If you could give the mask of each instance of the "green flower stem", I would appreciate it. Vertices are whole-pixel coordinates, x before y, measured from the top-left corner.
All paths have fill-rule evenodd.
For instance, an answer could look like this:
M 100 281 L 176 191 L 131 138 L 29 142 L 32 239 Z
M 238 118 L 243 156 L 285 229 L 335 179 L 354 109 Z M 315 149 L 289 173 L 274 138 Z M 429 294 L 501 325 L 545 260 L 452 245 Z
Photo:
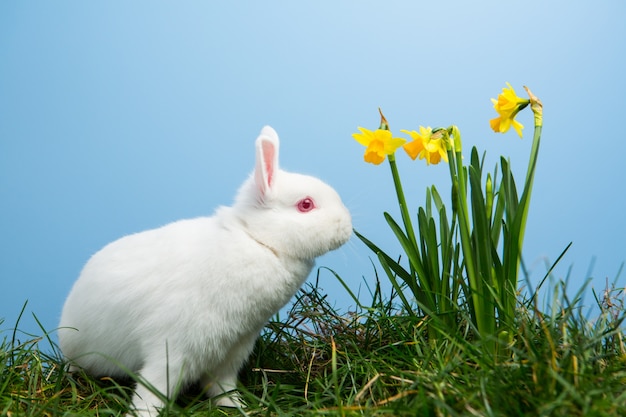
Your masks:
M 537 123 L 538 119 L 535 119 L 535 125 L 533 141 L 525 183 L 518 210 L 521 210 L 521 216 L 519 219 L 519 224 L 516 224 L 514 230 L 518 232 L 513 253 L 516 258 L 515 262 L 510 263 L 509 277 L 512 288 L 517 288 L 518 279 L 521 260 L 521 255 L 525 234 L 525 230 L 529 209 L 536 165 L 537 161 L 542 129 L 542 125 Z M 507 307 L 509 314 L 513 313 L 515 307 L 514 304 L 515 300 L 514 297 L 510 297 L 511 301 Z
M 417 248 L 416 238 L 409 213 L 399 174 L 396 163 L 394 154 L 388 155 L 388 159 L 393 179 L 399 205 L 403 222 L 407 236 L 412 243 L 413 247 Z
M 474 303 L 477 312 L 476 317 L 477 323 L 482 315 L 477 313 L 481 305 L 480 300 L 477 296 L 478 282 L 472 253 L 469 220 L 469 212 L 467 202 L 465 176 L 462 164 L 462 156 L 460 152 L 449 151 L 450 168 L 451 178 L 454 184 L 453 189 L 454 194 L 452 198 L 454 202 L 453 206 L 457 213 L 460 231 L 462 248 L 464 255 L 464 260 Z
M 534 133 L 529 162 L 522 199 L 522 208 L 523 212 L 519 233 L 519 250 L 521 252 L 527 218 L 534 179 L 535 170 L 538 157 L 543 121 L 543 107 L 541 102 L 525 85 L 524 87 L 530 98 L 530 103 L 534 116 Z M 519 259 L 517 268 L 519 269 Z
M 525 187 L 532 189 L 533 182 L 535 169 L 538 155 L 539 148 L 542 129 L 542 125 L 536 123 L 535 125 L 533 141 L 531 151 Z
M 479 334 L 487 345 L 486 352 L 495 352 L 495 343 L 490 336 L 494 335 L 495 331 L 494 313 L 490 307 L 494 304 L 488 301 L 481 277 L 478 271 L 472 241 L 470 226 L 470 218 L 467 199 L 467 183 L 466 172 L 463 165 L 462 151 L 460 134 L 457 129 L 453 129 L 455 144 L 454 149 L 448 150 L 450 173 L 453 184 L 452 190 L 453 210 L 456 210 L 464 262 L 469 284 L 473 308 L 473 318 Z

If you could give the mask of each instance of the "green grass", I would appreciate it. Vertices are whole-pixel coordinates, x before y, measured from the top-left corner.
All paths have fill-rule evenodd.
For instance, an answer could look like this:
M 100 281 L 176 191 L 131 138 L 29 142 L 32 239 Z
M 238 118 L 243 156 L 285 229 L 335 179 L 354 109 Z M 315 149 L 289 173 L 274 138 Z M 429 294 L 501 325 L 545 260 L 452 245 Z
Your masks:
M 436 343 L 428 338 L 426 319 L 405 314 L 393 293 L 383 297 L 378 286 L 372 289 L 374 301 L 351 312 L 340 313 L 318 288 L 309 286 L 299 293 L 291 311 L 283 318 L 269 323 L 241 377 L 243 395 L 249 407 L 246 411 L 250 416 L 359 416 L 626 416 L 626 352 L 622 322 L 624 318 L 623 292 L 609 289 L 596 297 L 600 315 L 592 320 L 585 317 L 587 311 L 580 299 L 582 291 L 570 301 L 565 294 L 565 284 L 556 283 L 541 309 L 533 298 L 518 305 L 512 357 L 495 365 L 483 359 L 479 342 L 472 339 L 467 319 L 458 321 L 459 333 L 468 335 L 454 340 L 438 337 Z M 32 338 L 21 342 L 17 332 L 9 331 L 0 335 L 0 416 L 120 416 L 127 411 L 132 388 L 130 381 L 95 380 L 84 375 L 70 375 L 65 372 L 58 351 L 42 352 L 38 347 L 42 339 Z M 243 410 L 214 408 L 197 390 L 192 389 L 166 411 L 173 416 L 201 415 L 206 416 L 244 415 Z

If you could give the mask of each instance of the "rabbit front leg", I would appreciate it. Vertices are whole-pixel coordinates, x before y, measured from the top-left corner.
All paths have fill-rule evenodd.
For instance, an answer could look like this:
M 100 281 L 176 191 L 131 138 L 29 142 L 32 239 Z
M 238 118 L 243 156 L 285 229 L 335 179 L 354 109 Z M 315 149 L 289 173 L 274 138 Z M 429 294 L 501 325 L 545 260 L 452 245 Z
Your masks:
M 224 375 L 213 375 L 204 379 L 204 386 L 208 387 L 207 394 L 210 398 L 219 397 L 215 399 L 215 405 L 225 407 L 246 407 L 240 395 L 236 390 L 237 386 L 237 372 L 230 372 Z
M 226 407 L 246 407 L 240 395 L 236 390 L 237 386 L 237 377 L 239 371 L 250 355 L 254 347 L 255 342 L 258 337 L 258 332 L 253 332 L 242 338 L 231 350 L 220 366 L 217 367 L 213 372 L 205 374 L 202 380 L 203 386 L 207 387 L 207 394 L 210 398 L 219 397 L 215 401 L 215 405 Z

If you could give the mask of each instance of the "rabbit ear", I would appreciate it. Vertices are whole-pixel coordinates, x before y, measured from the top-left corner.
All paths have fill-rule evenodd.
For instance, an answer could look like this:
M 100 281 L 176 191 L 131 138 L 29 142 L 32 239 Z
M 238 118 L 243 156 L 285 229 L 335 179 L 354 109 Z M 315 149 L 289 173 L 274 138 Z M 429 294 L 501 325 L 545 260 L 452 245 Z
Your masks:
M 269 126 L 265 126 L 262 130 L 260 135 L 256 141 L 256 152 L 255 181 L 256 185 L 262 196 L 266 195 L 271 191 L 274 184 L 275 176 L 279 168 L 278 165 L 279 141 L 277 133 Z

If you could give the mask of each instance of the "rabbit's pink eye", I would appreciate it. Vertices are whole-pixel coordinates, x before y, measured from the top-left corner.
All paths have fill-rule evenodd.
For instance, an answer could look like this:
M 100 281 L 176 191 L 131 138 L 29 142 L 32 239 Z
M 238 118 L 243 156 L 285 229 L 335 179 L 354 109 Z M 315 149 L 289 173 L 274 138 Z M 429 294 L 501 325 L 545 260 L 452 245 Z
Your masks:
M 314 209 L 315 208 L 315 204 L 313 200 L 308 197 L 301 200 L 297 203 L 297 210 L 303 213 L 308 212 Z

